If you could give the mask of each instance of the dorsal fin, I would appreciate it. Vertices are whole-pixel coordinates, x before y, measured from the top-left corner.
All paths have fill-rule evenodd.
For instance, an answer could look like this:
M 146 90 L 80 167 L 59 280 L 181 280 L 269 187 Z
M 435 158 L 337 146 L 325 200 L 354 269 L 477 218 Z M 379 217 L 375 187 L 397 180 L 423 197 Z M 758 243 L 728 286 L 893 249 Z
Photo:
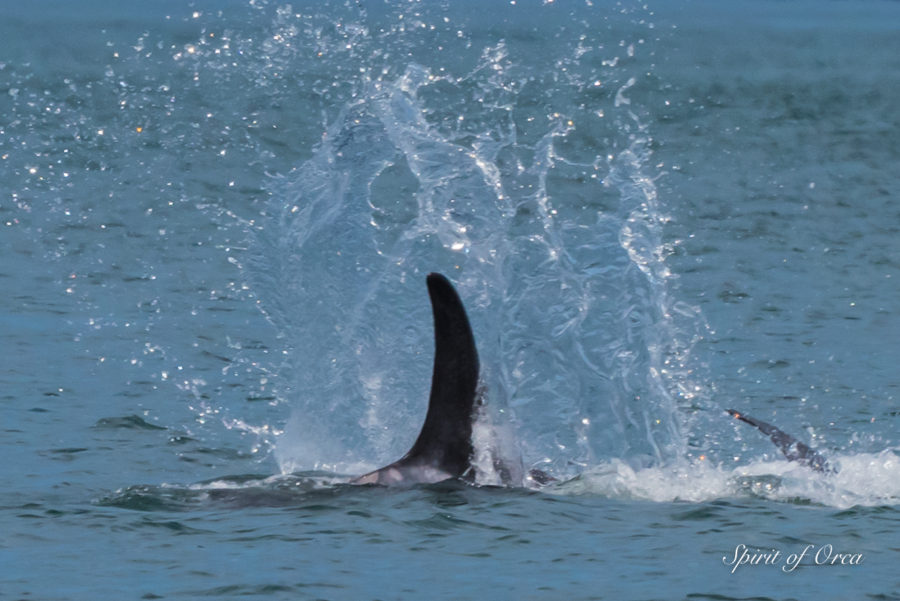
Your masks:
M 385 467 L 355 479 L 353 483 L 397 484 L 403 482 L 433 482 L 465 475 L 470 468 L 472 452 L 472 419 L 478 392 L 479 362 L 473 334 L 463 304 L 449 280 L 441 274 L 432 273 L 426 278 L 434 317 L 435 353 L 430 398 L 424 424 L 412 448 L 399 460 Z
M 815 471 L 824 472 L 835 472 L 834 468 L 829 465 L 825 458 L 816 451 L 775 426 L 730 409 L 726 411 L 735 418 L 755 427 L 770 438 L 770 439 L 781 451 L 788 460 L 797 462 L 806 465 Z
M 426 278 L 434 317 L 435 353 L 429 404 L 424 424 L 416 441 L 404 459 L 422 459 L 439 464 L 441 468 L 456 476 L 461 476 L 468 468 L 472 452 L 472 419 L 479 379 L 479 362 L 473 334 L 463 304 L 450 282 L 442 274 L 432 273 Z

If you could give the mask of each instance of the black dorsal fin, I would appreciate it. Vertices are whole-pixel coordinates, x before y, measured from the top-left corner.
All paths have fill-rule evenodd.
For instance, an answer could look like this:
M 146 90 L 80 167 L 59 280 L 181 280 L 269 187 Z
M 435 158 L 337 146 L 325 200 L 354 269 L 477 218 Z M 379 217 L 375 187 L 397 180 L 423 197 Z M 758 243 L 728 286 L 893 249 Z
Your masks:
M 456 477 L 462 476 L 469 468 L 472 451 L 472 421 L 479 379 L 479 362 L 473 334 L 462 302 L 449 280 L 441 274 L 432 273 L 426 278 L 434 319 L 435 353 L 429 402 L 426 418 L 419 436 L 403 460 L 410 461 L 424 460 Z
M 816 451 L 787 433 L 772 425 L 731 409 L 726 411 L 736 418 L 757 428 L 775 444 L 788 460 L 797 462 L 806 465 L 815 471 L 824 472 L 835 472 L 834 468 L 829 465 L 825 458 Z
M 395 484 L 417 482 L 434 482 L 466 475 L 469 470 L 472 453 L 472 420 L 478 392 L 479 362 L 473 334 L 463 304 L 449 280 L 441 274 L 432 273 L 426 278 L 434 319 L 435 353 L 430 398 L 424 424 L 413 446 L 401 459 L 385 467 L 355 479 L 353 483 Z

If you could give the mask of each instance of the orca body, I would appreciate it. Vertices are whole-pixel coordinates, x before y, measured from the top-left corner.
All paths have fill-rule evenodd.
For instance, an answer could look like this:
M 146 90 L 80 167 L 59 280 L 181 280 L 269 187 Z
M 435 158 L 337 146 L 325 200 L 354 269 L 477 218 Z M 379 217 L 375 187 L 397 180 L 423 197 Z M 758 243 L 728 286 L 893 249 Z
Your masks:
M 352 484 L 407 485 L 418 483 L 433 483 L 455 478 L 474 478 L 471 462 L 473 453 L 472 436 L 472 423 L 475 408 L 479 401 L 479 361 L 471 326 L 460 298 L 447 278 L 437 273 L 427 275 L 428 290 L 433 312 L 435 341 L 435 353 L 430 396 L 426 418 L 418 437 L 409 451 L 398 461 L 352 480 Z
M 735 418 L 753 426 L 769 437 L 789 461 L 793 461 L 807 466 L 815 471 L 825 473 L 836 473 L 836 469 L 831 466 L 823 456 L 813 449 L 775 426 L 730 409 L 726 411 Z

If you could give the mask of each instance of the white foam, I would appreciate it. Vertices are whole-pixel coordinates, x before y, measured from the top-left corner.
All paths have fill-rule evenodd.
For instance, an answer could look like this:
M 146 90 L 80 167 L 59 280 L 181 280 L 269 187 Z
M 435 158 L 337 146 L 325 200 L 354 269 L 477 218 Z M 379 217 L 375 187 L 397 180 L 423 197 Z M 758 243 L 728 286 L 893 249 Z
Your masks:
M 783 460 L 760 461 L 738 466 L 713 465 L 706 461 L 686 462 L 671 466 L 635 468 L 620 460 L 614 460 L 595 466 L 574 479 L 547 489 L 560 494 L 593 495 L 658 502 L 706 502 L 721 499 L 759 497 L 788 502 L 803 501 L 841 509 L 857 506 L 900 505 L 900 460 L 897 449 L 887 449 L 880 452 L 837 456 L 830 462 L 840 470 L 836 473 L 816 472 L 805 466 Z

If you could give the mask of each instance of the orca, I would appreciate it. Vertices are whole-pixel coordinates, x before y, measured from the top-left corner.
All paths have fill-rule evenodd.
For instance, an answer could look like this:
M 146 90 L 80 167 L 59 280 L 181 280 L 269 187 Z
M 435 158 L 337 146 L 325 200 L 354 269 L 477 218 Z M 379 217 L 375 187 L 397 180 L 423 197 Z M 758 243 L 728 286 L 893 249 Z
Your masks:
M 812 448 L 776 427 L 772 425 L 729 408 L 727 412 L 735 418 L 753 426 L 769 437 L 789 461 L 794 461 L 822 473 L 836 473 L 837 471 L 824 457 Z
M 435 348 L 431 388 L 425 421 L 413 446 L 397 461 L 351 480 L 350 484 L 391 486 L 441 482 L 452 479 L 474 482 L 472 427 L 476 409 L 481 403 L 480 366 L 474 336 L 463 303 L 450 281 L 438 272 L 427 275 L 427 286 L 433 312 Z M 833 473 L 837 471 L 821 454 L 775 426 L 729 408 L 726 412 L 737 419 L 753 426 L 769 437 L 789 461 L 794 461 L 818 472 Z M 527 474 L 527 480 L 539 486 L 556 481 L 554 477 L 533 468 Z M 495 469 L 504 467 L 495 460 Z
M 427 276 L 427 285 L 432 308 L 434 324 L 435 350 L 430 396 L 425 421 L 414 444 L 402 458 L 386 466 L 351 480 L 350 484 L 373 484 L 389 486 L 439 482 L 453 478 L 474 481 L 472 427 L 476 407 L 480 402 L 479 379 L 479 361 L 473 333 L 462 302 L 450 281 L 441 274 L 432 273 Z

